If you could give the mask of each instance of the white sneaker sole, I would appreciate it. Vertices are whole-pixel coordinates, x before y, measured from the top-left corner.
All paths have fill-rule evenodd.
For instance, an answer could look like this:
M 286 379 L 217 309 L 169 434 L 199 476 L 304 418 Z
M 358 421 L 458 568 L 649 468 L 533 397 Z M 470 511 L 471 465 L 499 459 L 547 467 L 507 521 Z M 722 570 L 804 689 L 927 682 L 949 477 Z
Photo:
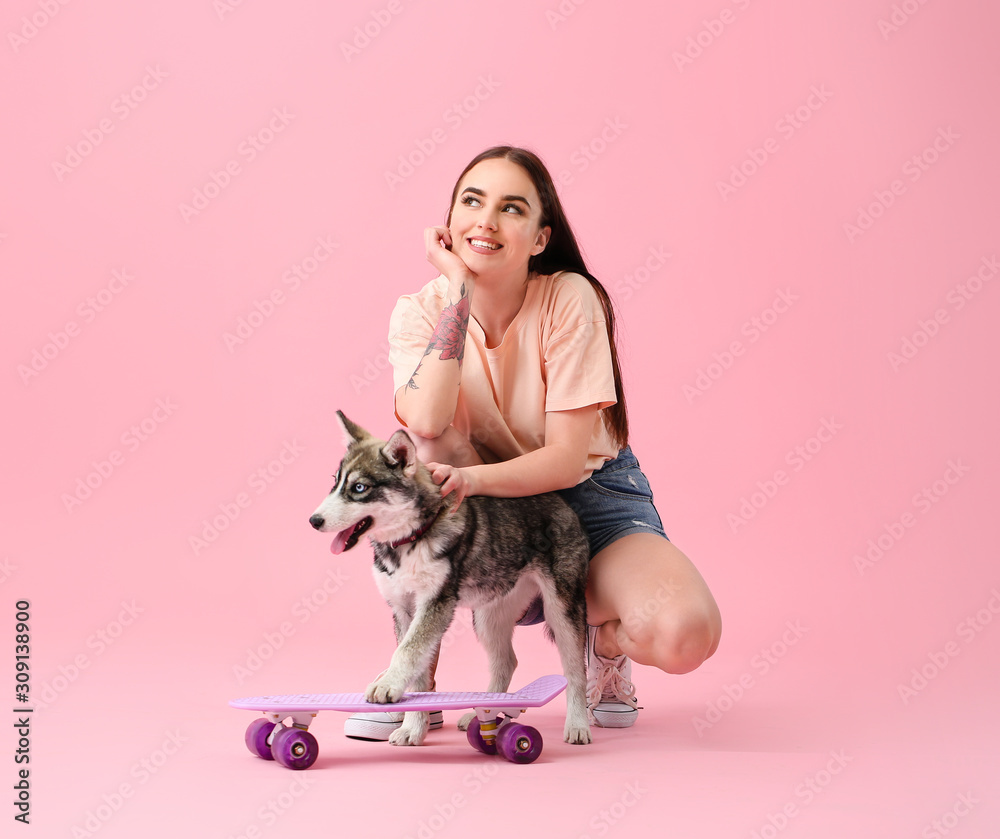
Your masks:
M 399 712 L 378 712 L 353 715 L 346 720 L 344 726 L 344 736 L 354 739 L 373 741 L 387 741 L 393 731 L 401 727 L 403 714 Z M 436 730 L 443 727 L 443 711 L 430 711 L 429 730 Z
M 638 710 L 622 705 L 621 710 L 597 709 L 593 709 L 594 724 L 603 728 L 626 728 L 634 725 L 638 716 Z

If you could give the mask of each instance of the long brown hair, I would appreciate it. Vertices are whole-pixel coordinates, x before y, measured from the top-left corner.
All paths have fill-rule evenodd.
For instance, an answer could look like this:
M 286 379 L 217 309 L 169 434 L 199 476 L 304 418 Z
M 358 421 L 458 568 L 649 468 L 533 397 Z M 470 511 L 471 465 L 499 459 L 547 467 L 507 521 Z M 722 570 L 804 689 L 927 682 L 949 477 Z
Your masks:
M 455 184 L 446 220 L 449 226 L 459 187 L 466 174 L 482 160 L 501 158 L 509 160 L 523 168 L 533 182 L 541 202 L 541 214 L 540 227 L 550 226 L 551 236 L 544 250 L 530 257 L 527 270 L 543 275 L 564 271 L 577 273 L 588 279 L 600 298 L 605 315 L 610 345 L 617 403 L 603 411 L 605 426 L 620 449 L 628 445 L 628 417 L 616 343 L 615 316 L 613 304 L 605 288 L 589 271 L 563 209 L 553 181 L 545 165 L 537 155 L 526 149 L 507 145 L 491 147 L 478 155 L 465 167 Z

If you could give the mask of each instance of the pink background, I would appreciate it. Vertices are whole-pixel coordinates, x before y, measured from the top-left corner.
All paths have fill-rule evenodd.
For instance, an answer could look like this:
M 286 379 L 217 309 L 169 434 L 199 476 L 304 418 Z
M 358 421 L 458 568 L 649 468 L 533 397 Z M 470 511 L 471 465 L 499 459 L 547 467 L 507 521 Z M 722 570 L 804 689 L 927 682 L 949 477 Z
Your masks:
M 597 2 L 417 3 L 90 3 L 14 0 L 1 11 L 4 130 L 0 211 L 5 425 L 3 536 L 4 682 L 12 691 L 14 602 L 32 601 L 32 835 L 283 837 L 342 831 L 349 836 L 918 836 L 992 837 L 1000 818 L 996 765 L 1000 586 L 994 535 L 997 466 L 998 162 L 998 9 L 985 2 L 650 2 L 621 11 Z M 634 730 L 599 731 L 587 750 L 559 743 L 563 700 L 533 714 L 548 749 L 530 768 L 482 759 L 450 725 L 413 751 L 343 739 L 339 713 L 317 720 L 322 757 L 309 773 L 291 773 L 249 756 L 241 740 L 251 716 L 225 704 L 248 693 L 360 690 L 389 661 L 392 622 L 370 579 L 368 544 L 336 558 L 307 522 L 343 452 L 333 419 L 336 408 L 384 436 L 394 430 L 385 339 L 392 302 L 435 275 L 423 257 L 422 228 L 443 223 L 453 182 L 473 154 L 502 141 L 534 148 L 550 166 L 589 262 L 618 302 L 635 447 L 671 537 L 700 567 L 724 611 L 724 640 L 715 658 L 684 678 L 636 667 L 642 718 Z M 451 631 L 437 679 L 441 690 L 485 687 L 486 667 L 464 613 Z M 519 630 L 517 686 L 559 665 L 537 627 Z M 0 774 L 7 796 L 16 780 L 9 715 Z M 210 544 L 195 545 L 214 518 L 223 529 Z

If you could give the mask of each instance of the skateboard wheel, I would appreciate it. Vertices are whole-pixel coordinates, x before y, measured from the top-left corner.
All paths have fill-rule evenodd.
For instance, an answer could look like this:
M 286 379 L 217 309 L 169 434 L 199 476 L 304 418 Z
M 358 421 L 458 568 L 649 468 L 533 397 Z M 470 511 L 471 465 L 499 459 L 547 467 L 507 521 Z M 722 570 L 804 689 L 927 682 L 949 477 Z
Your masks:
M 476 749 L 485 754 L 493 755 L 497 753 L 496 742 L 495 738 L 492 742 L 487 742 L 482 736 L 480 729 L 480 720 L 475 716 L 470 722 L 466 733 L 469 743 Z M 498 723 L 500 718 L 497 717 Z
M 306 769 L 314 763 L 318 756 L 318 743 L 315 737 L 306 731 L 292 727 L 283 729 L 275 735 L 271 748 L 272 757 L 281 765 L 291 769 L 299 770 Z
M 260 718 L 251 723 L 245 734 L 245 742 L 250 752 L 256 756 L 266 760 L 274 760 L 271 749 L 267 741 L 276 724 L 264 718 Z
M 511 762 L 523 764 L 532 762 L 540 755 L 543 743 L 541 735 L 535 728 L 517 723 L 508 723 L 498 730 L 496 741 L 496 746 L 498 753 Z

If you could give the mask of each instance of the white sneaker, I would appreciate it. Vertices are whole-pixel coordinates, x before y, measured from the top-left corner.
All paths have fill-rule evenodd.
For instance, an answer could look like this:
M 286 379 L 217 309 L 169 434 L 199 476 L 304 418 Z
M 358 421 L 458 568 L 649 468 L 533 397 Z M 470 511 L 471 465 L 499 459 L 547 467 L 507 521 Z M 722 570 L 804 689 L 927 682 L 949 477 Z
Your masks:
M 354 739 L 376 741 L 387 741 L 392 732 L 401 727 L 405 712 L 373 712 L 353 714 L 344 722 L 344 735 Z M 440 710 L 430 711 L 429 730 L 439 729 L 443 727 L 443 712 Z
M 637 718 L 639 707 L 635 698 L 635 688 L 631 681 L 631 661 L 623 654 L 611 659 L 600 656 L 595 651 L 597 627 L 588 626 L 587 667 L 587 694 L 588 710 L 595 725 L 607 728 L 621 728 L 633 726 Z

